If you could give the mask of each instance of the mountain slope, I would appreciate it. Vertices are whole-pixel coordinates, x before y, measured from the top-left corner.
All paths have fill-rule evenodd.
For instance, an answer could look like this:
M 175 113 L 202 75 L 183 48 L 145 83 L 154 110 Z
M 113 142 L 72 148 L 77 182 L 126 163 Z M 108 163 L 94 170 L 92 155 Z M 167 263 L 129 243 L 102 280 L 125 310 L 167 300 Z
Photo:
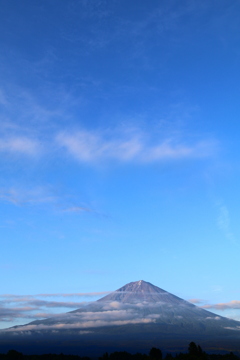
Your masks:
M 141 324 L 161 324 L 162 330 L 168 333 L 172 326 L 175 326 L 174 331 L 181 333 L 191 331 L 209 332 L 214 330 L 215 332 L 224 331 L 226 327 L 238 327 L 240 323 L 234 321 L 223 317 L 218 316 L 208 311 L 202 309 L 178 297 L 147 282 L 142 280 L 130 283 L 102 298 L 78 309 L 49 319 L 35 321 L 21 328 L 26 329 L 42 328 L 71 329 L 75 328 L 82 329 L 91 328 L 95 333 L 99 327 Z
M 105 351 L 121 350 L 138 351 L 148 351 L 152 346 L 183 351 L 182 347 L 186 347 L 190 341 L 197 341 L 206 347 L 222 348 L 240 351 L 239 332 L 240 322 L 218 316 L 194 305 L 147 282 L 141 280 L 136 282 L 132 282 L 98 300 L 73 311 L 47 319 L 34 321 L 26 325 L 14 327 L 6 330 L 0 339 L 0 345 L 2 340 L 16 341 L 17 335 L 21 345 L 30 341 L 35 347 L 40 346 L 41 350 L 47 346 L 51 349 L 57 347 L 69 347 L 77 353 L 87 354 L 87 349 L 99 354 Z
M 138 281 L 129 283 L 119 289 L 104 297 L 98 300 L 98 302 L 114 301 L 118 301 L 122 303 L 131 303 L 148 302 L 146 303 L 167 302 L 173 304 L 178 304 L 179 300 L 185 301 L 181 299 L 156 286 L 155 286 L 148 282 L 142 280 Z

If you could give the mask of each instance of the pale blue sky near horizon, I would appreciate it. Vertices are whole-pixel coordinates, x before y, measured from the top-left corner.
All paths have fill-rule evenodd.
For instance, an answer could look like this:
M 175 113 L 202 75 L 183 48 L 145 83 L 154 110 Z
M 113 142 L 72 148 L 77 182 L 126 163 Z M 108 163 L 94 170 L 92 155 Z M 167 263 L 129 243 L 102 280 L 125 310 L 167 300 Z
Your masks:
M 48 303 L 50 296 L 41 297 L 42 303 L 34 301 L 38 294 L 65 294 L 69 302 L 61 305 L 65 312 L 81 302 L 93 297 L 87 293 L 113 291 L 129 282 L 142 279 L 187 300 L 190 299 L 214 312 L 240 320 L 239 254 L 240 250 L 239 208 L 239 192 L 240 152 L 239 148 L 240 84 L 239 78 L 240 48 L 240 3 L 236 0 L 160 0 L 110 0 L 0 0 L 1 7 L 0 16 L 0 216 L 1 257 L 0 268 L 2 281 L 0 305 L 1 328 L 30 321 L 59 309 L 56 304 Z M 64 296 L 51 296 L 61 302 Z M 87 296 L 68 295 L 81 293 Z

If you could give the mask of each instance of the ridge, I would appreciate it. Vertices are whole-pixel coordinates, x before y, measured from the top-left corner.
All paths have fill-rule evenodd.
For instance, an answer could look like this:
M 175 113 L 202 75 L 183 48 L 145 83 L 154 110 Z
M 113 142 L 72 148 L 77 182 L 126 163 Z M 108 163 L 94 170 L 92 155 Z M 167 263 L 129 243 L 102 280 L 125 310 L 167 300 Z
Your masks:
M 143 280 L 138 280 L 140 281 L 131 282 L 111 293 L 96 301 L 99 302 L 111 302 L 115 301 L 123 303 L 144 303 L 142 302 L 151 303 L 168 303 L 174 305 L 179 305 L 179 303 L 186 303 L 186 301 L 150 283 Z

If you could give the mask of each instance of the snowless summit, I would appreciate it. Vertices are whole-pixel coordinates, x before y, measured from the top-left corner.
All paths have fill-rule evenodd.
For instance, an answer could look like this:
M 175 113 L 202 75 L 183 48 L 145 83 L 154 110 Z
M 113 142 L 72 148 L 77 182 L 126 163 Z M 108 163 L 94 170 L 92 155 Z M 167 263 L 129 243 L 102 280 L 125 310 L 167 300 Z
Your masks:
M 140 302 L 151 303 L 166 302 L 170 304 L 175 305 L 179 304 L 179 302 L 185 302 L 185 301 L 150 283 L 143 280 L 140 280 L 135 282 L 131 282 L 122 287 L 106 296 L 98 300 L 98 302 L 117 301 L 123 303 L 136 303 Z
M 146 352 L 152 347 L 158 347 L 162 349 L 179 351 L 191 341 L 199 342 L 206 349 L 220 348 L 225 349 L 240 350 L 240 322 L 219 316 L 192 304 L 148 282 L 141 280 L 129 283 L 96 301 L 83 305 L 79 308 L 70 312 L 57 315 L 50 318 L 37 320 L 27 324 L 3 330 L 0 334 L 0 346 L 11 344 L 11 347 L 37 351 L 42 352 L 59 352 L 66 351 L 89 355 L 90 348 L 94 356 L 114 349 L 118 351 Z

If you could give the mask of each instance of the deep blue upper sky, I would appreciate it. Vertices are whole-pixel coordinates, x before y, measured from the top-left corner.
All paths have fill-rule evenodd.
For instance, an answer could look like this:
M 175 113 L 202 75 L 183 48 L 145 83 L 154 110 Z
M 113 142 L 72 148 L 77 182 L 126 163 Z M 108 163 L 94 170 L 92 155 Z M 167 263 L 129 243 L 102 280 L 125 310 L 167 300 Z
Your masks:
M 54 308 L 46 302 L 32 305 L 30 295 L 47 294 L 68 294 L 98 292 L 113 290 L 131 281 L 143 279 L 186 299 L 193 298 L 203 300 L 198 304 L 211 306 L 212 311 L 239 319 L 240 296 L 239 281 L 239 169 L 239 125 L 240 105 L 239 98 L 240 28 L 239 17 L 240 1 L 218 0 L 160 0 L 110 0 L 1 0 L 0 25 L 0 168 L 0 217 L 2 294 L 27 295 L 15 303 L 12 298 L 2 297 L 0 312 L 3 327 L 16 322 L 26 322 Z

